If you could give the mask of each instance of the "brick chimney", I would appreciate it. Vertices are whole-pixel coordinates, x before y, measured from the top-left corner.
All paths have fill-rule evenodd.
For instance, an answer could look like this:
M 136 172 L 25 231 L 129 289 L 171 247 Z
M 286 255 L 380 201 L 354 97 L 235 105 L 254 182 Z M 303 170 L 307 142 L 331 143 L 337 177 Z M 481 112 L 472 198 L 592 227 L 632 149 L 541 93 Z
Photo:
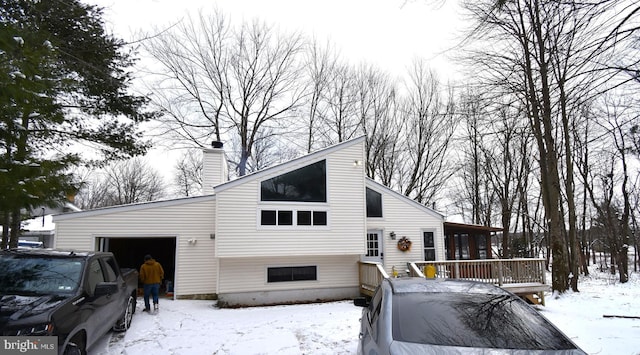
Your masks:
M 203 190 L 203 194 L 212 194 L 214 191 L 213 187 L 228 181 L 228 165 L 222 142 L 215 141 L 211 143 L 212 147 L 203 149 L 203 167 L 202 172 Z

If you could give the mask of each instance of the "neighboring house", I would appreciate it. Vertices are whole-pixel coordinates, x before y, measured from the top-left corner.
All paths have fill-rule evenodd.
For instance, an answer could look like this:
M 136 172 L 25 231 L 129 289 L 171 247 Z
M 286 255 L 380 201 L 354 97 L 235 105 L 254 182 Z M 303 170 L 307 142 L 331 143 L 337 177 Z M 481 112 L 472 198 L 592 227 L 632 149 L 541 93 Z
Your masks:
M 26 220 L 22 221 L 19 239 L 21 241 L 38 242 L 42 242 L 43 247 L 48 248 L 53 247 L 55 232 L 55 226 L 52 220 L 52 216 L 50 213 L 45 215 L 39 216 Z
M 444 216 L 366 177 L 365 172 L 365 137 L 360 137 L 231 181 L 226 181 L 227 165 L 224 151 L 221 147 L 205 150 L 203 176 L 206 186 L 204 196 L 111 207 L 54 216 L 57 248 L 88 250 L 106 250 L 114 252 L 122 267 L 139 267 L 145 254 L 150 254 L 164 265 L 168 281 L 173 283 L 174 296 L 178 298 L 218 298 L 221 305 L 249 305 L 341 299 L 357 296 L 359 292 L 359 261 L 379 261 L 388 273 L 406 270 L 408 262 L 419 260 L 445 260 Z M 404 252 L 396 246 L 399 240 L 411 240 L 411 247 Z
M 67 200 L 58 207 L 41 207 L 33 209 L 29 214 L 30 218 L 22 220 L 19 235 L 19 241 L 40 242 L 44 248 L 50 248 L 54 246 L 55 225 L 52 216 L 56 214 L 81 211 L 80 209 L 72 203 Z M 4 227 L 0 225 L 0 233 Z

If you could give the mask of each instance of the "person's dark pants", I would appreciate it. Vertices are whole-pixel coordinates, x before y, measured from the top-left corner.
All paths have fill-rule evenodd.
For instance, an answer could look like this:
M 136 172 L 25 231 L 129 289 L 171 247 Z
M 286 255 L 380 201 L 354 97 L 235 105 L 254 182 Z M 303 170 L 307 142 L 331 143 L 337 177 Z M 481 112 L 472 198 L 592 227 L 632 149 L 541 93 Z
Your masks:
M 157 284 L 144 284 L 144 297 L 145 309 L 148 310 L 150 309 L 150 304 L 149 297 L 151 294 L 153 301 L 154 304 L 158 304 L 160 283 L 155 283 Z

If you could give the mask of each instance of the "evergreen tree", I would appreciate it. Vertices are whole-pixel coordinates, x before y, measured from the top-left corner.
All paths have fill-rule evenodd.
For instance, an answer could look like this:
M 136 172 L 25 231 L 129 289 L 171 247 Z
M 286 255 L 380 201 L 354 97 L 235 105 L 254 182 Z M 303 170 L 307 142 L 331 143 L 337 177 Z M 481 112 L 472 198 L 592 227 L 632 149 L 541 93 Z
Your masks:
M 139 124 L 150 119 L 154 113 L 145 110 L 147 98 L 130 94 L 128 90 L 132 74 L 126 70 L 135 62 L 132 53 L 125 51 L 125 43 L 104 32 L 101 8 L 83 4 L 76 0 L 0 0 L 0 223 L 3 227 L 1 248 L 17 246 L 21 213 L 39 205 L 52 205 L 61 202 L 67 193 L 76 189 L 69 168 L 82 163 L 96 163 L 144 154 L 150 145 L 142 139 Z M 93 152 L 91 161 L 87 161 L 80 154 L 79 143 Z

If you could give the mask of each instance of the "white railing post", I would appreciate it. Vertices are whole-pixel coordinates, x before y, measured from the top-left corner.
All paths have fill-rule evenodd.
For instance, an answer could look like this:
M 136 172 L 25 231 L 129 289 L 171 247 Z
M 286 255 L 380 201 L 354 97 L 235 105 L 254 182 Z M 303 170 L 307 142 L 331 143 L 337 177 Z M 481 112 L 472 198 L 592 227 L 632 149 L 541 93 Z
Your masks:
M 378 283 L 381 283 L 381 280 L 387 278 L 389 278 L 389 276 L 384 269 L 381 264 L 376 264 L 376 266 L 380 276 L 382 276 L 382 279 L 379 279 L 380 282 Z
M 409 265 L 409 267 L 412 273 L 414 273 L 418 276 L 416 277 L 426 278 L 426 276 L 424 274 L 420 269 L 415 263 L 416 262 L 410 262 Z

